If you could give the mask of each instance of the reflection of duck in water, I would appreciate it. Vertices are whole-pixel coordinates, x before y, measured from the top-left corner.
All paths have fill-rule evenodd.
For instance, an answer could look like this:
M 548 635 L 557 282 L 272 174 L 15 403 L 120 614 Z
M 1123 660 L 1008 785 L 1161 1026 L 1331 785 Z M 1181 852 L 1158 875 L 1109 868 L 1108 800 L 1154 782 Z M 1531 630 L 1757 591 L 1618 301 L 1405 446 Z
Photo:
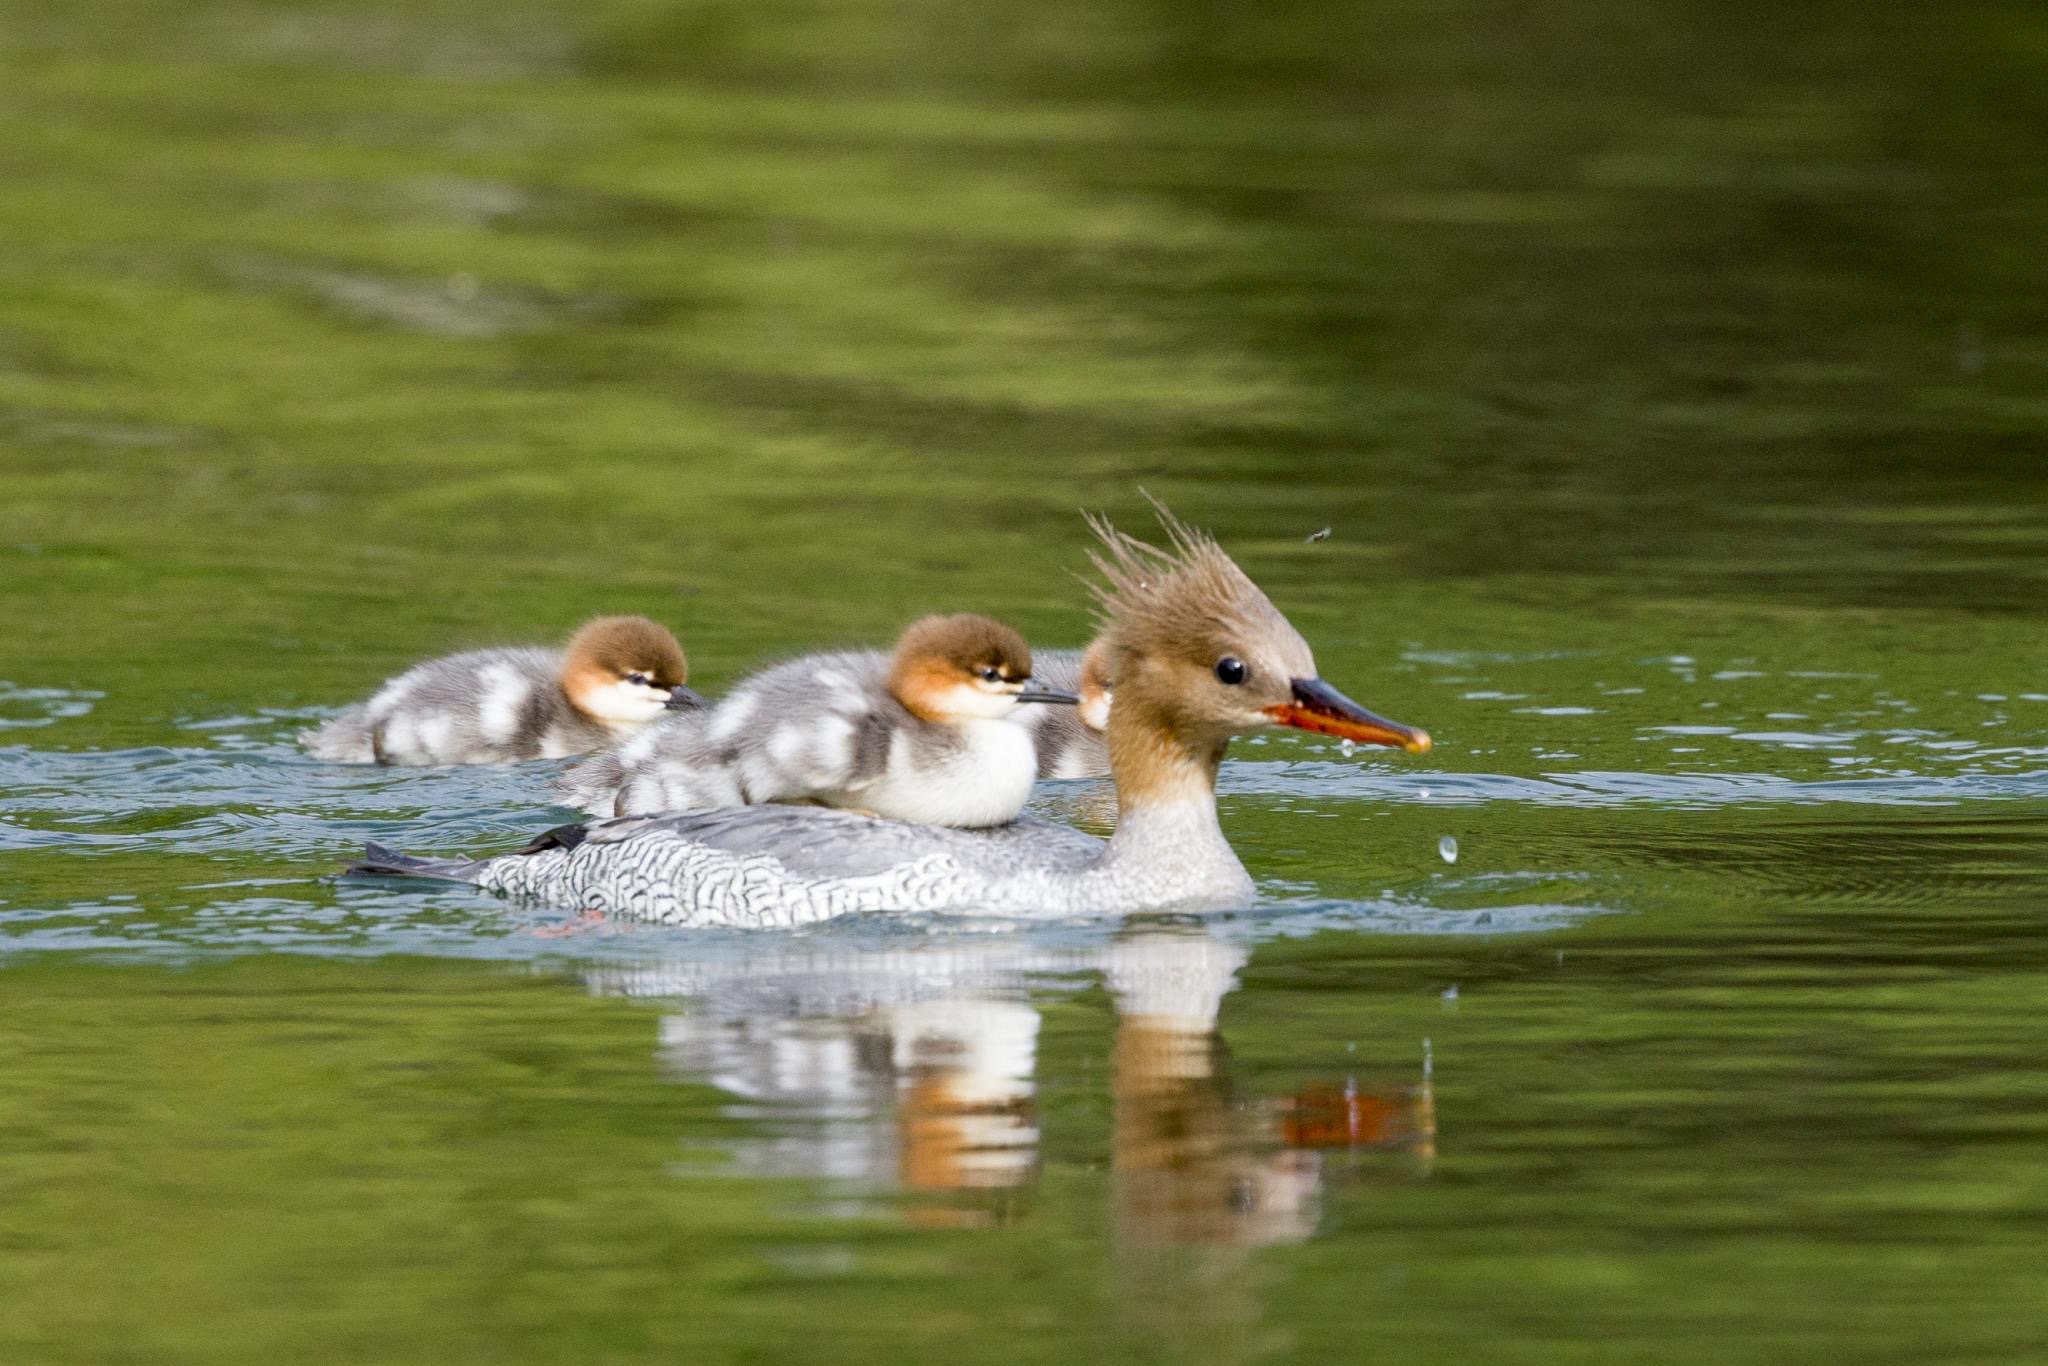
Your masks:
M 1038 1172 L 1035 1064 L 1040 1017 L 1025 997 L 1030 988 L 1075 984 L 1076 974 L 1101 972 L 1120 1010 L 1113 1047 L 1111 1164 L 1120 1239 L 1128 1244 L 1246 1244 L 1301 1239 L 1313 1232 L 1323 1166 L 1311 1149 L 1368 1140 L 1365 1116 L 1378 1115 L 1376 1137 L 1402 1147 L 1421 1129 L 1410 1093 L 1310 1088 L 1293 1102 L 1237 1102 L 1230 1097 L 1216 1012 L 1245 958 L 1245 950 L 1200 931 L 1147 929 L 1100 945 L 1054 949 L 986 937 L 884 950 L 797 943 L 769 952 L 591 973 L 592 988 L 611 994 L 688 998 L 688 1011 L 663 1018 L 660 1053 L 680 1075 L 707 1080 L 740 1101 L 758 1129 L 733 1147 L 742 1171 L 823 1179 L 870 1192 L 898 1190 L 912 1195 L 907 1217 L 929 1226 L 1008 1222 Z
M 741 1169 L 757 1174 L 821 1178 L 860 1192 L 904 1191 L 906 1218 L 926 1226 L 984 1226 L 1014 1219 L 1038 1167 L 1035 1068 L 1039 1015 L 1023 997 L 1039 974 L 1067 974 L 1087 966 L 1087 951 L 1038 949 L 1001 939 L 881 950 L 795 944 L 762 954 L 756 944 L 742 957 L 677 962 L 644 969 L 597 970 L 591 986 L 611 994 L 688 997 L 688 1011 L 663 1018 L 660 1053 L 679 1074 L 704 1079 L 749 1103 L 745 1112 L 762 1130 L 733 1145 Z
M 1363 743 L 1427 750 L 1428 735 L 1374 716 L 1319 679 L 1309 646 L 1264 595 L 1209 537 L 1168 518 L 1172 547 L 1161 551 L 1102 525 L 1107 678 L 1115 684 L 1107 737 L 1120 808 L 1116 833 L 1107 843 L 1064 827 L 1026 820 L 985 831 L 949 830 L 821 809 L 765 806 L 604 821 L 552 831 L 520 853 L 474 861 L 419 859 L 375 848 L 357 871 L 466 881 L 555 904 L 682 924 L 784 927 L 867 911 L 949 910 L 1069 914 L 1121 912 L 1174 905 L 1244 903 L 1255 889 L 1219 827 L 1214 799 L 1217 769 L 1232 736 L 1268 726 L 1296 727 Z
M 1106 970 L 1120 1007 L 1113 1056 L 1113 1163 L 1120 1242 L 1137 1245 L 1260 1244 L 1301 1241 L 1314 1233 L 1324 1172 L 1318 1149 L 1388 1147 L 1434 1157 L 1435 1117 L 1427 1079 L 1421 1088 L 1362 1089 L 1355 1083 L 1314 1083 L 1284 1101 L 1234 1101 L 1226 1082 L 1227 1051 L 1217 1027 L 1218 1013 L 1243 955 L 1208 938 L 1161 936 L 1149 940 L 1145 977 L 1126 976 L 1113 961 Z
M 1274 1344 L 1263 1335 L 1259 1270 L 1250 1248 L 1308 1240 L 1316 1231 L 1331 1170 L 1320 1148 L 1349 1146 L 1350 1122 L 1345 1104 L 1324 1104 L 1329 1095 L 1355 1097 L 1360 1115 L 1383 1115 L 1380 1134 L 1435 1132 L 1425 1093 L 1313 1084 L 1290 1101 L 1236 1098 L 1228 1081 L 1228 1053 L 1216 1021 L 1240 962 L 1209 940 L 1161 937 L 1151 947 L 1152 970 L 1146 979 L 1129 978 L 1111 966 L 1106 973 L 1120 1009 L 1112 1053 L 1112 1209 L 1125 1328 L 1136 1340 L 1126 1355 L 1164 1355 L 1219 1363 L 1265 1359 Z
M 708 1015 L 673 1015 L 661 1023 L 661 1054 L 680 1074 L 705 1077 L 723 1090 L 754 1103 L 747 1113 L 770 1128 L 770 1136 L 736 1145 L 735 1155 L 754 1174 L 828 1179 L 865 1192 L 895 1189 L 934 1198 L 910 1205 L 917 1223 L 969 1225 L 1007 1221 L 1014 1201 L 1004 1193 L 1027 1185 L 1036 1174 L 1038 1136 L 1033 1075 L 1039 1016 L 1022 1002 L 955 997 L 886 1007 L 852 1017 L 737 1020 Z M 944 1198 L 958 1191 L 969 1198 L 950 1202 Z
M 1313 1155 L 1276 1147 L 1248 1113 L 1231 1105 L 1224 1083 L 1226 1052 L 1216 1024 L 1220 1003 L 1234 983 L 1244 955 L 1208 939 L 1160 936 L 1151 943 L 1151 971 L 1141 978 L 1110 969 L 1109 982 L 1120 1007 L 1112 1060 L 1114 1206 L 1119 1243 L 1128 1245 L 1249 1244 L 1300 1241 L 1314 1232 L 1321 1170 Z

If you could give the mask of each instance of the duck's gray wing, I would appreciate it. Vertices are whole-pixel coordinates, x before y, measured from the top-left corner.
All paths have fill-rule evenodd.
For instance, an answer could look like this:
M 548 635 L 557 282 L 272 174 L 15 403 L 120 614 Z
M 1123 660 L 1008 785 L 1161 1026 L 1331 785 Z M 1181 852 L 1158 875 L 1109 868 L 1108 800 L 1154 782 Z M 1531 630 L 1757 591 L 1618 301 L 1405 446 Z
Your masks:
M 620 818 L 552 831 L 529 849 L 668 837 L 742 856 L 770 856 L 800 878 L 847 878 L 876 874 L 934 855 L 943 855 L 986 876 L 1002 876 L 1026 870 L 1072 871 L 1100 855 L 1103 841 L 1068 827 L 1030 817 L 987 830 L 966 830 L 929 826 L 822 807 L 767 805 Z

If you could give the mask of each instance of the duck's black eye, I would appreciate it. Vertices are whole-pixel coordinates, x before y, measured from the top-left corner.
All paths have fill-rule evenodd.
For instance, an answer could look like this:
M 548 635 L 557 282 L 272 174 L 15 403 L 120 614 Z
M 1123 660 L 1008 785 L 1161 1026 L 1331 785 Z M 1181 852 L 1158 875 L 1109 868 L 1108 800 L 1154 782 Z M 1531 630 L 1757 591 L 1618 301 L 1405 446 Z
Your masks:
M 1002 681 L 1002 675 L 1000 669 L 994 666 L 986 666 L 980 670 L 980 676 L 983 680 L 993 683 Z
M 1237 658 L 1225 656 L 1216 663 L 1214 671 L 1220 681 L 1228 685 L 1241 685 L 1247 681 L 1250 671 L 1247 665 Z
M 652 681 L 646 673 L 635 671 L 626 675 L 626 681 L 639 686 L 648 686 Z

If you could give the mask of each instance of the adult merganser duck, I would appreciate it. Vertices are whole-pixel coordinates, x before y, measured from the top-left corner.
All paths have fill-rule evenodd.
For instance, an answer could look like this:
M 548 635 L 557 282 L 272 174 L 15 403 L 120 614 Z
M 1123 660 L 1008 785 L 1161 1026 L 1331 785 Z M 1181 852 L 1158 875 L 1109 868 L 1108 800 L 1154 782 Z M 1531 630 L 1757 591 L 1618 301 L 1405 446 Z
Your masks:
M 770 806 L 614 819 L 550 831 L 518 853 L 475 860 L 417 859 L 373 846 L 355 871 L 462 881 L 550 903 L 688 926 L 791 927 L 856 912 L 957 911 L 1064 915 L 1126 912 L 1173 906 L 1242 904 L 1255 888 L 1220 829 L 1213 792 L 1218 766 L 1232 736 L 1275 724 L 1421 753 L 1431 746 L 1427 733 L 1376 717 L 1319 679 L 1307 643 L 1213 540 L 1162 512 L 1172 547 L 1160 550 L 1091 519 L 1108 553 L 1091 556 L 1108 583 L 1095 591 L 1104 609 L 1107 675 L 1116 685 L 1108 741 L 1119 803 L 1118 829 L 1109 841 L 1029 818 L 986 831 L 947 830 L 839 811 Z
M 504 647 L 467 652 L 421 663 L 390 680 L 367 701 L 298 737 L 314 757 L 339 762 L 409 765 L 475 764 L 561 757 L 588 752 L 615 741 L 672 709 L 704 706 L 704 699 L 684 686 L 688 666 L 678 641 L 667 629 L 641 616 L 595 618 L 577 631 L 560 652 L 536 647 Z
M 1063 780 L 1101 777 L 1110 773 L 1107 730 L 1112 691 L 1107 675 L 1107 643 L 1099 639 L 1085 651 L 1047 651 L 1039 653 L 1036 678 L 1047 685 L 1075 692 L 1080 700 L 1074 709 L 1042 708 L 1026 717 L 1038 749 L 1040 779 Z
M 597 815 L 629 815 L 782 802 L 808 802 L 932 825 L 978 828 L 1008 823 L 1022 810 L 1038 771 L 1031 733 L 1014 714 L 1022 703 L 1074 703 L 1075 695 L 1035 684 L 1031 651 L 1016 630 L 982 615 L 924 617 L 904 630 L 892 654 L 845 652 L 799 657 L 743 680 L 709 711 L 674 718 L 574 767 L 557 786 L 575 804 Z

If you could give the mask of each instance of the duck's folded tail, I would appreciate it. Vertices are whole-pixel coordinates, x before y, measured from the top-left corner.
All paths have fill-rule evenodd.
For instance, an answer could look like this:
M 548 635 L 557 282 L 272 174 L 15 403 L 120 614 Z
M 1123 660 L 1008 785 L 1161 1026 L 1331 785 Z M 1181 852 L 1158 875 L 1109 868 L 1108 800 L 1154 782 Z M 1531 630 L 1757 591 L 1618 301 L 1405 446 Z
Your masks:
M 471 882 L 471 871 L 475 865 L 472 861 L 448 858 L 430 858 L 408 855 L 371 842 L 366 844 L 364 860 L 345 868 L 343 875 L 387 876 Z

